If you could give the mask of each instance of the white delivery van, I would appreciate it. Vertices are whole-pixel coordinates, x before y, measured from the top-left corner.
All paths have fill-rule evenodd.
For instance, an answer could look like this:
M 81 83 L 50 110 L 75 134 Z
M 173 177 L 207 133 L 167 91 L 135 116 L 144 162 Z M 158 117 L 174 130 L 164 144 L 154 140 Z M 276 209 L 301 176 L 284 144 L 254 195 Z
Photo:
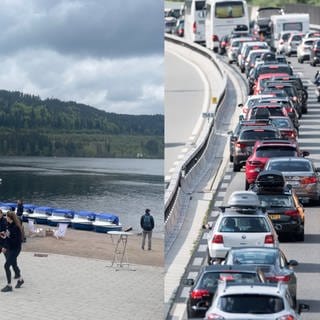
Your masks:
M 194 42 L 204 44 L 205 42 L 205 0 L 186 0 L 184 10 L 185 19 L 184 26 L 184 35 L 185 39 Z
M 239 28 L 240 32 L 249 31 L 249 17 L 247 4 L 245 0 L 206 0 L 206 10 L 205 33 L 206 47 L 212 50 L 217 51 L 219 46 L 219 42 L 223 36 L 230 34 L 236 29 Z
M 300 32 L 305 33 L 309 32 L 309 14 L 301 14 L 291 13 L 293 14 L 275 15 L 271 16 L 271 41 L 270 46 L 275 50 L 278 46 L 279 41 L 281 32 L 288 31 L 296 31 Z

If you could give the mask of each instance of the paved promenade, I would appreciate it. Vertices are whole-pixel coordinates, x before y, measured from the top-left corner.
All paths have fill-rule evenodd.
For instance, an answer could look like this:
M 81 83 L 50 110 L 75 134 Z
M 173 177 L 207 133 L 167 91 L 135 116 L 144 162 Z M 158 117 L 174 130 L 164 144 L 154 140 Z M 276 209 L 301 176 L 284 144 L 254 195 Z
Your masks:
M 25 282 L 22 288 L 13 290 L 13 292 L 5 293 L 0 292 L 0 298 L 3 311 L 3 319 L 10 320 L 22 319 L 27 320 L 85 320 L 89 319 L 102 320 L 135 319 L 140 320 L 163 319 L 163 285 L 164 273 L 163 268 L 150 266 L 132 265 L 136 271 L 130 271 L 126 267 L 118 271 L 108 266 L 110 262 L 101 260 L 50 254 L 46 257 L 39 257 L 30 252 L 22 252 L 18 259 Z M 1 288 L 6 284 L 5 273 L 2 266 L 0 273 L 0 282 Z M 0 265 L 3 266 L 5 259 L 1 253 L 0 258 Z M 17 280 L 13 280 L 14 287 Z

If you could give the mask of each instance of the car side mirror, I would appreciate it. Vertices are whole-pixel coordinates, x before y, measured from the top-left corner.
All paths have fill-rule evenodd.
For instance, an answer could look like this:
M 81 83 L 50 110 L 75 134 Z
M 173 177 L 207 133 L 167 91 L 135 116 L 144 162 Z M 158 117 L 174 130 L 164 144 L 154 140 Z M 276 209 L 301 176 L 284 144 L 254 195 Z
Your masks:
M 211 226 L 208 222 L 207 224 L 203 224 L 202 227 L 202 229 L 207 230 L 211 230 L 212 228 L 212 224 Z
M 239 121 L 240 121 L 244 120 L 244 116 L 242 115 L 239 116 Z
M 194 284 L 194 279 L 189 278 L 187 279 L 183 279 L 183 281 L 182 281 L 184 285 L 189 286 L 195 285 Z
M 320 168 L 318 166 L 316 169 L 315 167 L 315 172 L 320 172 Z
M 244 106 L 243 103 L 241 103 L 237 105 L 239 106 L 237 107 L 242 108 Z
M 287 64 L 291 64 L 291 61 L 287 61 Z
M 310 306 L 306 304 L 299 304 L 298 308 L 298 312 L 300 315 L 302 311 L 308 311 L 310 310 Z
M 297 266 L 298 265 L 298 261 L 294 260 L 289 260 L 288 263 L 289 266 Z
M 303 151 L 302 153 L 303 157 L 309 156 L 311 154 L 307 151 Z

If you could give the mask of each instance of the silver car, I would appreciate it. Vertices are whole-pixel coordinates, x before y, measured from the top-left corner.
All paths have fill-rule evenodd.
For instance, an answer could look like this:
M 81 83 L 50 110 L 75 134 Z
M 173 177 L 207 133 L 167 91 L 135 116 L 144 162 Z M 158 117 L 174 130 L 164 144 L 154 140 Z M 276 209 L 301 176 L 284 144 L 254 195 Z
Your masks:
M 316 168 L 311 160 L 300 157 L 283 157 L 281 158 L 272 158 L 266 163 L 265 170 L 274 170 L 281 171 L 286 181 L 286 183 L 292 186 L 300 200 L 303 202 L 318 201 L 320 196 L 320 175 L 319 177 L 320 168 Z
M 261 319 L 265 320 L 288 319 L 294 319 L 298 320 L 302 319 L 300 313 L 309 310 L 309 306 L 304 304 L 299 305 L 298 312 L 294 309 L 292 299 L 286 285 L 280 282 L 276 285 L 258 283 L 253 285 L 247 285 L 224 282 L 221 282 L 216 292 L 211 306 L 206 313 L 205 320 L 234 320 L 238 319 L 255 320 Z

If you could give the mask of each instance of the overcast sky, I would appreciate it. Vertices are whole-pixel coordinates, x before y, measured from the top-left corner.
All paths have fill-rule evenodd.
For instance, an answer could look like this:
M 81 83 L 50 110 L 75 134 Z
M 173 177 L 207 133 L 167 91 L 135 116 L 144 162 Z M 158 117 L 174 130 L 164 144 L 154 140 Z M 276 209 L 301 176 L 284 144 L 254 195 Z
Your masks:
M 110 112 L 134 114 L 152 114 L 163 113 L 163 83 L 164 79 L 163 50 L 163 1 L 157 0 L 0 0 L 0 89 L 21 91 L 27 93 L 38 95 L 43 99 L 53 97 L 65 101 L 76 101 Z

